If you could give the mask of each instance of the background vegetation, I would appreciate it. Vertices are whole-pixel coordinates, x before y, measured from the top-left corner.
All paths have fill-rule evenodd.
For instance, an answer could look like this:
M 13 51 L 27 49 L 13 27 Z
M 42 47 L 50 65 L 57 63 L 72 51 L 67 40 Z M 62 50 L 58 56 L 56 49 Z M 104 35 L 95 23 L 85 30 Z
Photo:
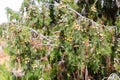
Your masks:
M 10 56 L 10 62 L 8 70 L 4 69 L 5 67 L 1 65 L 0 70 L 2 80 L 102 80 L 103 78 L 107 79 L 110 74 L 115 73 L 120 76 L 120 33 L 119 29 L 120 27 L 119 4 L 115 4 L 117 0 L 24 0 L 18 13 L 9 8 L 6 8 L 9 21 L 10 23 L 2 24 L 0 28 L 0 32 L 1 38 L 5 39 L 7 43 L 5 50 Z

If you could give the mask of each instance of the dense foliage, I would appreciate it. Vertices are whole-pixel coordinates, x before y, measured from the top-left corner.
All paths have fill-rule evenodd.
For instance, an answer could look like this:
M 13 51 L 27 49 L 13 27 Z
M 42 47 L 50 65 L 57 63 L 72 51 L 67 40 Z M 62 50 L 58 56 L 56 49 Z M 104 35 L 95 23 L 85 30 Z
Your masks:
M 4 50 L 10 55 L 10 70 L 7 74 L 9 75 L 7 79 L 10 80 L 89 80 L 87 79 L 94 80 L 101 80 L 105 77 L 108 77 L 111 73 L 115 73 L 120 75 L 120 34 L 119 30 L 120 24 L 120 16 L 118 14 L 119 8 L 114 1 L 102 0 L 74 0 L 76 1 L 70 0 L 52 0 L 48 1 L 42 0 L 24 0 L 19 12 L 12 11 L 11 9 L 7 8 L 8 20 L 9 18 L 10 22 L 6 24 L 1 25 L 0 32 L 2 38 L 6 39 L 8 44 Z M 102 7 L 101 1 L 104 1 L 104 5 Z

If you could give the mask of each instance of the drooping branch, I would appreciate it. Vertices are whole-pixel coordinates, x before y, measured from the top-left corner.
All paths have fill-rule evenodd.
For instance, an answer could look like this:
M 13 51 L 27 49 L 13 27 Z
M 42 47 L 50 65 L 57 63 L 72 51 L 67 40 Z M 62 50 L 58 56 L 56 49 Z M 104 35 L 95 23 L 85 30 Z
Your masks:
M 55 41 L 54 40 L 53 38 L 57 38 L 55 39 L 60 38 L 56 36 L 44 36 L 43 34 L 39 33 L 35 30 L 31 28 L 30 27 L 30 31 L 33 33 L 34 33 L 40 37 L 41 37 L 49 42 L 46 43 L 48 44 L 43 44 L 39 43 L 41 44 L 37 43 L 36 46 L 57 46 L 57 44 L 52 44 L 50 43 Z M 53 39 L 51 41 L 50 37 Z
M 52 41 L 45 36 L 40 33 L 39 33 L 35 30 L 31 28 L 30 27 L 30 31 L 34 33 L 43 38 L 50 42 Z
M 96 22 L 91 19 L 88 18 L 84 16 L 81 15 L 83 14 L 81 14 L 72 8 L 68 5 L 66 5 L 66 9 L 68 9 L 68 11 L 71 11 L 79 16 L 79 17 L 87 22 L 92 22 L 90 23 L 97 25 L 95 26 L 99 26 L 105 28 L 109 30 L 114 29 L 116 29 L 116 26 L 108 26 L 100 24 Z M 53 5 L 53 3 L 42 3 L 42 5 L 52 6 L 56 7 L 61 6 L 62 3 L 57 3 L 55 0 Z M 38 5 L 38 7 L 39 7 L 39 6 Z

